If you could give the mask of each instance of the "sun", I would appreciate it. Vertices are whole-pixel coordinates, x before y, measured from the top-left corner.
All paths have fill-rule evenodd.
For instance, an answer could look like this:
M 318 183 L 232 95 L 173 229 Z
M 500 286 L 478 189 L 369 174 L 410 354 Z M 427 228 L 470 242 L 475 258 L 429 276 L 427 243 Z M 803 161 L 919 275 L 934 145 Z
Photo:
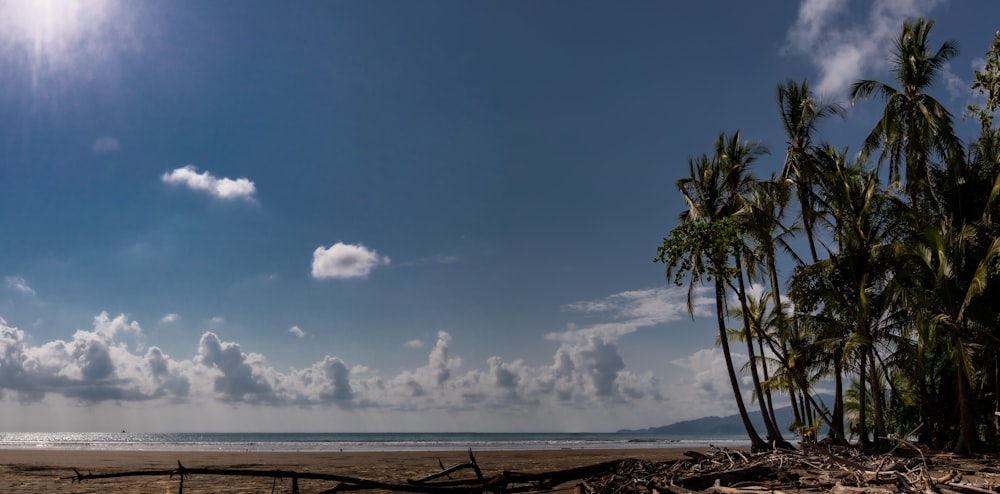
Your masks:
M 113 0 L 13 0 L 0 3 L 0 46 L 4 60 L 16 62 L 18 67 L 29 71 L 34 85 L 40 80 L 53 75 L 64 76 L 68 72 L 79 68 L 108 48 L 109 36 L 115 34 L 116 27 L 112 20 L 118 12 L 119 3 Z

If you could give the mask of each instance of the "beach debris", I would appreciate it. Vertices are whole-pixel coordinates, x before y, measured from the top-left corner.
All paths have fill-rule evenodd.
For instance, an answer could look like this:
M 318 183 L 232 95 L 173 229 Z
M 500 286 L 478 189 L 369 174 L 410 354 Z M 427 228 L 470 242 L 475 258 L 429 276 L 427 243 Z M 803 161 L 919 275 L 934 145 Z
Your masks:
M 166 476 L 179 478 L 179 492 L 183 493 L 184 479 L 193 475 L 241 476 L 272 478 L 272 493 L 279 479 L 291 479 L 291 493 L 301 494 L 301 481 L 311 481 L 310 487 L 326 482 L 334 483 L 333 487 L 323 486 L 318 492 L 326 494 L 360 490 L 433 494 L 530 493 L 560 490 L 577 494 L 749 494 L 765 492 L 831 492 L 843 494 L 932 493 L 982 494 L 1000 492 L 1000 462 L 986 458 L 962 458 L 951 455 L 934 455 L 915 448 L 915 452 L 900 450 L 892 454 L 864 455 L 854 449 L 812 445 L 799 450 L 779 450 L 753 453 L 723 448 L 685 452 L 686 459 L 659 462 L 630 458 L 547 472 L 517 472 L 505 470 L 493 475 L 486 475 L 470 449 L 468 462 L 448 467 L 438 460 L 441 470 L 418 479 L 395 481 L 365 479 L 327 473 L 266 470 L 189 468 L 179 463 L 175 469 L 92 474 L 73 469 L 74 475 L 62 478 L 76 482 L 138 476 Z

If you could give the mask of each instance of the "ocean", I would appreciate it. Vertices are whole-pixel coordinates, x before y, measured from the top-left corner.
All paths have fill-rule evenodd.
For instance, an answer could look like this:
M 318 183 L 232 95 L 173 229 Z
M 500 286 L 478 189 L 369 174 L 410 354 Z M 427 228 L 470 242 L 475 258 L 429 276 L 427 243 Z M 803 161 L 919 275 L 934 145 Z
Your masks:
M 300 452 L 373 451 L 518 450 L 604 449 L 714 447 L 748 448 L 750 441 L 740 437 L 686 437 L 617 433 L 174 433 L 90 432 L 85 433 L 12 432 L 0 434 L 0 449 L 28 449 L 43 448 L 81 450 L 148 451 L 257 451 Z

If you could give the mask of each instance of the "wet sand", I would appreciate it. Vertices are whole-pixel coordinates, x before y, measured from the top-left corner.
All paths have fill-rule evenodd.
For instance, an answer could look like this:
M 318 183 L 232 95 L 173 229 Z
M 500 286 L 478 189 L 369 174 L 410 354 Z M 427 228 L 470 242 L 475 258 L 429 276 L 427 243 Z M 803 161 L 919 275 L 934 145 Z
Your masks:
M 187 468 L 274 470 L 321 473 L 392 482 L 404 482 L 441 471 L 439 460 L 446 468 L 468 462 L 468 451 L 372 452 L 194 452 L 41 450 L 26 450 L 0 450 L 0 492 L 129 493 L 176 493 L 179 487 L 178 479 L 165 476 L 100 479 L 77 482 L 59 478 L 74 476 L 74 468 L 83 473 L 108 473 L 143 470 L 169 470 L 177 467 L 178 460 Z M 602 450 L 580 449 L 516 451 L 476 451 L 477 462 L 487 477 L 506 470 L 524 472 L 542 472 L 588 465 L 630 457 L 661 461 L 683 458 L 683 453 L 691 448 L 653 448 L 647 449 Z M 185 478 L 184 494 L 225 492 L 230 493 L 272 492 L 288 493 L 292 491 L 292 481 L 288 479 L 210 476 L 202 475 Z M 303 494 L 318 492 L 334 487 L 334 481 L 299 480 L 299 488 Z

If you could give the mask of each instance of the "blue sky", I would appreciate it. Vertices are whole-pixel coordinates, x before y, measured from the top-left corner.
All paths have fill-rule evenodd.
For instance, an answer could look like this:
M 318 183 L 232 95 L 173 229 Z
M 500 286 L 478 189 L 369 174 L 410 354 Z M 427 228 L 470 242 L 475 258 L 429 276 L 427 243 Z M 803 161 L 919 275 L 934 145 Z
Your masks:
M 887 50 L 904 17 L 922 15 L 937 19 L 932 40 L 956 39 L 961 50 L 934 90 L 956 115 L 970 102 L 971 75 L 996 32 L 1000 7 L 992 3 L 927 0 L 852 2 L 809 0 L 761 8 L 756 2 L 205 2 L 41 1 L 0 3 L 0 147 L 0 226 L 4 239 L 0 253 L 0 430 L 276 430 L 336 431 L 541 430 L 598 431 L 651 426 L 733 410 L 711 319 L 687 317 L 683 292 L 667 285 L 654 251 L 683 206 L 674 184 L 687 170 L 687 158 L 706 151 L 719 132 L 739 130 L 773 149 L 756 170 L 763 177 L 780 167 L 783 142 L 774 94 L 778 81 L 807 78 L 828 98 L 846 103 L 846 87 L 859 77 L 890 81 Z M 827 122 L 822 137 L 854 149 L 874 123 L 879 104 L 862 101 L 843 122 Z

